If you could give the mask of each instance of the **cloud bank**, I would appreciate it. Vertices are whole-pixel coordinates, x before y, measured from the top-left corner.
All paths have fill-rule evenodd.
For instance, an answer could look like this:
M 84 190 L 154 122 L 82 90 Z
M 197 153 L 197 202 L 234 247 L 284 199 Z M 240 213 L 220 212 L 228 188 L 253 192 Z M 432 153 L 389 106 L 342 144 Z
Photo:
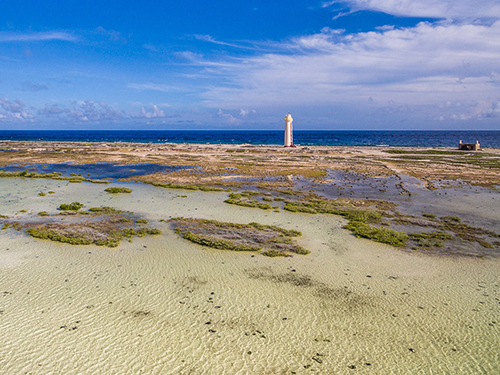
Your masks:
M 366 10 L 381 12 L 397 16 L 414 17 L 425 17 L 434 18 L 457 19 L 484 18 L 500 18 L 500 3 L 496 0 L 416 0 L 345 0 L 341 1 L 331 1 L 324 3 L 324 7 L 334 5 L 345 4 L 349 6 L 353 11 Z
M 254 108 L 279 105 L 312 106 L 339 106 L 396 108 L 430 108 L 430 117 L 444 111 L 448 117 L 461 115 L 480 118 L 492 107 L 492 103 L 500 99 L 500 21 L 489 24 L 456 23 L 443 21 L 438 23 L 420 22 L 416 27 L 399 29 L 386 28 L 382 30 L 346 35 L 336 30 L 325 29 L 320 33 L 295 38 L 280 45 L 280 53 L 266 54 L 219 64 L 218 74 L 224 75 L 230 84 L 210 87 L 204 94 L 205 104 L 212 107 L 237 110 L 243 104 Z M 457 106 L 447 107 L 446 102 L 461 103 Z M 213 70 L 215 64 L 208 64 Z

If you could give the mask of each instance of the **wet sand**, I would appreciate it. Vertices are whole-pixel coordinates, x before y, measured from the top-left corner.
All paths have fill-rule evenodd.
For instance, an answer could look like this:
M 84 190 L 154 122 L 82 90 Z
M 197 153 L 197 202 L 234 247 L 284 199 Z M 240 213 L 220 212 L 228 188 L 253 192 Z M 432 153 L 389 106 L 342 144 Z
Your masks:
M 430 256 L 417 252 L 403 252 L 392 247 L 356 238 L 343 228 L 344 219 L 331 215 L 313 215 L 258 210 L 224 204 L 227 193 L 182 192 L 140 184 L 122 184 L 133 189 L 131 194 L 114 196 L 103 192 L 105 186 L 87 183 L 75 184 L 51 180 L 1 179 L 0 213 L 23 221 L 41 211 L 55 213 L 58 204 L 78 201 L 89 207 L 102 205 L 132 211 L 148 219 L 150 224 L 163 230 L 161 236 L 136 239 L 113 249 L 91 246 L 73 246 L 31 238 L 10 228 L 0 232 L 0 329 L 2 340 L 0 351 L 0 374 L 65 374 L 307 374 L 492 374 L 500 372 L 500 355 L 498 348 L 500 305 L 500 261 L 496 258 Z M 300 245 L 312 251 L 310 255 L 288 258 L 268 258 L 261 255 L 210 249 L 187 242 L 175 234 L 163 220 L 179 216 L 243 223 L 258 222 L 301 231 Z M 493 193 L 471 194 L 466 205 L 488 208 Z M 439 200 L 438 191 L 428 204 L 456 206 L 455 200 Z M 484 220 L 498 221 L 498 210 L 491 209 Z M 39 197 L 38 192 L 52 190 L 55 194 Z

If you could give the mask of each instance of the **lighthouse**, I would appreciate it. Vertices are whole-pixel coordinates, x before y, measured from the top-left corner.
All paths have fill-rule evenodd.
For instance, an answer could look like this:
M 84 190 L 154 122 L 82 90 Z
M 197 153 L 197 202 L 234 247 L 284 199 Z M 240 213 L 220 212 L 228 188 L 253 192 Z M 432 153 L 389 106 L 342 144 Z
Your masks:
M 285 123 L 284 147 L 294 147 L 293 142 L 293 130 L 292 125 L 293 119 L 290 113 L 289 113 L 284 117 Z

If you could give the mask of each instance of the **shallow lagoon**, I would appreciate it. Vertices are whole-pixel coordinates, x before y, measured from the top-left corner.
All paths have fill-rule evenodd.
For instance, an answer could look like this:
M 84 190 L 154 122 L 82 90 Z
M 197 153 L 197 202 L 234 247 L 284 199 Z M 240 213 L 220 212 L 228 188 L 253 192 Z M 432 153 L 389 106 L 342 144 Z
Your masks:
M 267 212 L 224 204 L 225 193 L 184 192 L 136 184 L 131 195 L 111 195 L 104 192 L 105 186 L 47 180 L 1 179 L 0 213 L 21 220 L 40 211 L 55 213 L 58 204 L 79 201 L 88 207 L 103 205 L 133 211 L 147 218 L 151 226 L 162 229 L 163 235 L 124 242 L 116 249 L 87 246 L 72 246 L 33 239 L 11 229 L 0 232 L 0 330 L 3 344 L 0 348 L 0 373 L 65 374 L 210 374 L 303 374 L 307 373 L 372 374 L 479 374 L 500 372 L 498 345 L 500 305 L 500 261 L 496 259 L 438 257 L 406 252 L 352 237 L 342 226 L 345 221 L 335 216 Z M 180 239 L 162 220 L 177 216 L 194 217 L 244 223 L 255 221 L 303 231 L 299 244 L 312 251 L 310 255 L 283 259 L 204 248 Z M 38 192 L 49 190 L 56 193 L 39 198 Z
M 174 166 L 167 166 L 162 164 L 150 163 L 127 164 L 113 163 L 97 163 L 77 164 L 69 162 L 65 163 L 35 164 L 2 166 L 0 169 L 7 172 L 14 172 L 27 170 L 31 172 L 46 173 L 60 173 L 64 176 L 79 175 L 86 177 L 104 179 L 124 179 L 136 176 L 147 175 L 155 173 L 166 173 L 183 169 L 191 168 L 192 167 Z

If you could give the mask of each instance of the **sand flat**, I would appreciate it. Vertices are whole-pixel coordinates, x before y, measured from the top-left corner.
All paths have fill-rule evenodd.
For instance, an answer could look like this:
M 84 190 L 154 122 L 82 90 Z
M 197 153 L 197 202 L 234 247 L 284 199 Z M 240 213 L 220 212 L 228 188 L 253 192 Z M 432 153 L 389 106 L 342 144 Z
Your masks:
M 65 374 L 137 374 L 222 374 L 358 373 L 363 374 L 495 373 L 500 371 L 497 344 L 499 333 L 500 263 L 498 259 L 441 257 L 403 251 L 354 237 L 342 227 L 344 219 L 331 215 L 310 215 L 256 210 L 223 204 L 227 193 L 182 192 L 187 198 L 179 197 L 179 191 L 134 183 L 131 195 L 113 196 L 103 192 L 104 185 L 76 184 L 48 180 L 2 179 L 2 198 L 6 205 L 3 214 L 12 215 L 26 208 L 28 212 L 17 217 L 53 208 L 56 204 L 77 200 L 88 206 L 106 205 L 139 213 L 164 232 L 161 236 L 136 239 L 114 248 L 69 245 L 33 239 L 11 229 L 2 232 L 2 257 L 6 252 L 4 246 L 23 254 L 24 260 L 0 269 L 0 328 L 3 344 L 0 349 L 0 373 Z M 298 243 L 312 251 L 310 255 L 283 259 L 204 248 L 181 239 L 161 220 L 176 216 L 195 217 L 245 223 L 255 221 L 303 231 Z M 53 189 L 55 194 L 43 197 L 36 195 L 42 189 Z

